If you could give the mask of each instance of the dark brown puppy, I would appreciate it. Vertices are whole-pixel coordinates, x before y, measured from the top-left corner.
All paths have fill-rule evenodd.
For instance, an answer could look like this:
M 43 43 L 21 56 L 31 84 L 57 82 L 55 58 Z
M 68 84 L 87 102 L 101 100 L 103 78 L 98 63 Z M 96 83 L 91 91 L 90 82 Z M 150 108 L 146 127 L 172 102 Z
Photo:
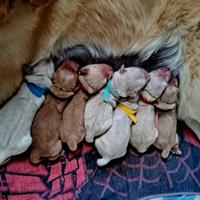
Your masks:
M 80 89 L 74 96 L 72 100 L 65 109 L 63 113 L 63 118 L 60 132 L 60 136 L 62 141 L 67 144 L 70 150 L 75 151 L 77 148 L 77 144 L 81 142 L 83 139 L 85 135 L 84 118 L 84 112 L 87 100 L 88 100 L 89 96 L 89 94 L 93 94 L 99 90 L 106 84 L 108 79 L 111 78 L 112 74 L 113 74 L 112 67 L 108 65 L 104 64 L 93 64 L 95 65 L 90 65 L 83 67 L 80 71 L 79 76 L 79 80 L 81 84 L 83 89 Z
M 32 126 L 32 139 L 33 137 L 32 148 L 30 158 L 31 162 L 35 164 L 38 163 L 45 158 L 52 160 L 56 159 L 60 155 L 62 148 L 62 143 L 59 138 L 59 129 L 63 110 L 66 105 L 68 101 L 67 98 L 73 95 L 77 88 L 77 75 L 78 65 L 74 62 L 70 61 L 66 61 L 55 73 L 53 77 L 53 81 L 54 83 L 51 90 L 55 96 L 52 96 L 49 93 L 46 97 L 46 99 L 43 105 L 35 117 Z M 63 98 L 63 99 L 56 98 L 56 96 Z

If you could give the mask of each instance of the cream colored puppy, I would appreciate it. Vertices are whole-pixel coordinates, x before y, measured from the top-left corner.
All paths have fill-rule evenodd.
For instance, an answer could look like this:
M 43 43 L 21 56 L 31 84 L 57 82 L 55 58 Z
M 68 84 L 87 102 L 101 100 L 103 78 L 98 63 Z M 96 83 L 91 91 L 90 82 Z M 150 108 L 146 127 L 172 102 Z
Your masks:
M 169 155 L 170 151 L 175 154 L 180 155 L 181 153 L 179 146 L 178 136 L 176 132 L 177 128 L 177 111 L 178 89 L 178 83 L 176 79 L 174 77 L 169 83 L 166 89 L 162 95 L 159 99 L 157 104 L 154 105 L 161 110 L 159 110 L 158 121 L 158 137 L 154 143 L 154 144 L 157 148 L 162 150 L 161 156 L 166 159 Z
M 138 91 L 140 88 L 139 84 L 144 86 L 142 81 L 144 76 L 148 79 L 148 73 L 144 70 L 140 68 L 134 67 L 130 67 L 125 69 L 123 65 L 119 70 L 120 71 L 115 72 L 111 80 L 107 86 L 100 93 L 89 99 L 86 105 L 85 112 L 84 120 L 86 131 L 86 142 L 93 142 L 95 136 L 101 135 L 107 131 L 112 125 L 113 111 L 112 109 L 116 107 L 116 103 L 120 97 L 125 97 L 129 96 L 133 92 Z M 134 84 L 132 83 L 135 77 L 136 83 Z
M 155 115 L 154 106 L 150 104 L 148 104 L 142 101 L 140 101 L 139 104 L 139 108 L 137 113 L 136 116 L 138 120 L 137 123 L 132 125 L 131 127 L 131 131 L 130 144 L 138 150 L 138 152 L 143 153 L 147 150 L 150 145 L 154 143 L 158 135 L 158 130 L 155 123 L 155 119 L 156 119 Z
M 155 70 L 150 73 L 150 80 L 147 84 L 144 89 L 141 93 L 142 100 L 139 102 L 139 108 L 136 116 L 138 120 L 137 123 L 132 125 L 131 130 L 130 144 L 137 149 L 140 153 L 144 153 L 148 148 L 150 145 L 154 143 L 158 135 L 158 132 L 156 122 L 156 118 L 155 114 L 154 107 L 151 103 L 161 96 L 162 93 L 165 89 L 169 80 L 170 76 L 170 72 L 168 69 L 164 68 L 160 68 Z
M 138 106 L 137 102 L 139 98 L 139 91 L 144 87 L 148 80 L 148 73 L 142 69 L 138 68 L 133 68 L 132 71 L 133 75 L 128 77 L 131 78 L 132 76 L 132 81 L 127 79 L 127 80 L 130 84 L 127 90 L 126 91 L 128 97 L 129 95 L 130 99 L 131 100 L 123 102 L 123 104 L 119 104 L 117 108 L 114 111 L 111 128 L 102 136 L 96 139 L 95 144 L 96 147 L 102 158 L 98 159 L 97 162 L 98 165 L 101 166 L 105 165 L 113 159 L 119 158 L 125 155 L 129 141 L 130 135 L 130 127 L 132 123 L 132 119 L 135 123 L 134 112 L 137 110 Z M 118 84 L 120 85 L 120 81 Z M 131 73 L 131 71 L 128 72 Z
M 29 146 L 31 145 L 32 139 L 30 134 L 30 130 L 33 119 L 37 111 L 45 99 L 44 93 L 52 84 L 51 80 L 54 70 L 54 65 L 50 58 L 45 59 L 41 59 L 38 63 L 29 66 L 24 67 L 25 73 L 29 73 L 25 77 L 25 81 L 20 88 L 16 95 L 5 104 L 0 111 L 0 147 L 0 165 L 5 163 L 12 156 L 20 154 L 26 151 Z
M 113 118 L 113 122 L 111 127 L 105 134 L 95 140 L 95 145 L 99 153 L 102 157 L 97 160 L 97 165 L 99 166 L 103 166 L 109 163 L 111 160 L 119 158 L 125 155 L 127 150 L 128 142 L 129 144 L 130 133 L 130 129 L 132 122 L 132 121 L 120 108 L 116 108 L 114 111 Z M 130 108 L 137 109 L 137 104 L 135 105 L 128 102 L 124 102 L 123 104 L 124 104 Z

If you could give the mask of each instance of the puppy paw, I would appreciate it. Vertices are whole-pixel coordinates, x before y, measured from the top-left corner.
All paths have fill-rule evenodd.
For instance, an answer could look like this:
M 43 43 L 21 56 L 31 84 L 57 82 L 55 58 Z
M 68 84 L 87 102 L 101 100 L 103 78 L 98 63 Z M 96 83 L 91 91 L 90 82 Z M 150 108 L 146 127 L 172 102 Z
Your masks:
M 30 159 L 31 163 L 36 164 L 38 164 L 41 160 L 40 161 L 40 156 L 39 152 L 32 150 L 30 157 Z
M 97 159 L 97 165 L 99 166 L 103 166 L 109 163 L 110 161 L 110 159 L 108 158 L 100 158 L 102 159 Z
M 85 140 L 87 141 L 85 142 L 91 143 L 95 140 L 94 139 L 93 137 L 90 137 L 86 135 Z
M 70 150 L 72 151 L 76 151 L 77 147 L 77 143 L 73 141 L 68 141 L 67 143 Z

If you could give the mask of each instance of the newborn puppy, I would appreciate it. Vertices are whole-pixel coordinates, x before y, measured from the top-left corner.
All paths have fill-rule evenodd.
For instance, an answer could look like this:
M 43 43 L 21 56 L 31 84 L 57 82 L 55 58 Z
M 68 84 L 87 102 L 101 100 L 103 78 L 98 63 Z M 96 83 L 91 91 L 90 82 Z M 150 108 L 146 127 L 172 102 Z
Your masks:
M 149 81 L 144 89 L 141 93 L 142 100 L 139 103 L 139 108 L 136 116 L 138 120 L 137 123 L 132 125 L 131 127 L 131 131 L 130 144 L 137 149 L 140 153 L 144 153 L 148 148 L 150 145 L 154 143 L 158 135 L 158 132 L 156 122 L 156 117 L 155 113 L 154 106 L 149 103 L 150 102 L 155 101 L 162 93 L 167 86 L 167 82 L 169 81 L 170 76 L 170 72 L 166 68 L 163 68 L 152 71 L 150 74 L 150 81 Z
M 49 93 L 46 97 L 46 99 L 43 105 L 35 117 L 32 126 L 32 136 L 33 140 L 30 158 L 31 162 L 35 164 L 40 162 L 43 159 L 47 158 L 50 160 L 54 160 L 59 156 L 62 149 L 62 143 L 59 138 L 59 131 L 61 123 L 62 112 L 68 101 L 67 98 L 73 95 L 77 88 L 77 74 L 78 66 L 75 62 L 69 61 L 65 61 L 58 69 L 53 76 L 53 84 L 51 90 L 54 95 L 52 97 Z M 61 97 L 63 99 L 59 99 L 54 96 Z
M 168 157 L 171 150 L 174 154 L 176 154 L 180 155 L 181 151 L 179 150 L 179 146 L 178 137 L 176 133 L 177 121 L 177 115 L 176 110 L 178 91 L 178 85 L 176 77 L 169 82 L 169 83 L 166 89 L 158 101 L 158 103 L 154 105 L 161 110 L 159 110 L 158 119 L 158 137 L 154 143 L 155 144 L 153 145 L 162 150 L 161 156 L 164 158 Z
M 133 95 L 137 91 L 142 88 L 139 86 L 143 85 L 143 75 L 145 75 L 148 80 L 148 74 L 145 70 L 134 67 L 127 68 L 125 69 L 123 65 L 119 71 L 115 72 L 111 80 L 107 85 L 100 93 L 90 98 L 86 105 L 85 114 L 85 122 L 84 120 L 86 131 L 86 142 L 93 142 L 95 136 L 101 135 L 111 127 L 112 123 L 113 114 L 113 110 L 116 106 L 116 102 L 118 101 L 119 97 L 125 97 Z M 137 80 L 135 84 L 133 84 L 133 80 Z
M 11 156 L 17 155 L 22 153 L 26 151 L 29 146 L 31 145 L 32 139 L 30 134 L 30 130 L 33 119 L 37 111 L 45 99 L 44 95 L 43 95 L 52 84 L 51 80 L 54 70 L 54 65 L 49 57 L 45 59 L 42 59 L 35 64 L 29 66 L 25 65 L 24 67 L 25 77 L 26 82 L 24 82 L 15 96 L 11 98 L 9 102 L 4 105 L 0 111 L 0 137 L 2 138 L 0 141 L 0 164 L 3 164 Z
M 65 109 L 63 113 L 63 118 L 60 131 L 60 137 L 62 141 L 62 142 L 67 143 L 68 146 L 70 150 L 75 151 L 77 148 L 77 144 L 81 142 L 83 139 L 85 135 L 84 120 L 84 112 L 86 103 L 89 97 L 88 93 L 92 94 L 96 92 L 102 88 L 107 82 L 108 79 L 110 79 L 113 73 L 112 68 L 111 66 L 104 64 L 92 64 L 94 65 L 89 65 L 82 68 L 79 73 L 79 80 L 82 86 L 82 88 L 75 94 L 73 98 L 70 102 Z
M 60 66 L 54 74 L 52 80 L 53 84 L 50 90 L 56 97 L 61 98 L 67 98 L 70 96 L 74 95 L 74 94 L 79 87 L 77 84 L 77 80 L 78 76 L 77 73 L 79 65 L 75 62 L 70 60 L 67 60 Z
M 166 87 L 170 77 L 170 72 L 167 68 L 163 67 L 155 70 L 150 73 L 150 80 L 147 84 L 145 88 L 141 93 L 142 98 L 147 102 L 152 102 L 159 98 Z
M 164 92 L 161 96 L 154 104 L 156 107 L 157 108 L 163 110 L 168 110 L 175 109 L 177 105 L 178 97 L 178 82 L 176 78 L 173 78 L 168 84 L 168 85 Z
M 130 100 L 128 101 L 123 102 L 123 104 L 119 104 L 117 108 L 114 110 L 112 126 L 111 127 L 104 135 L 100 137 L 95 140 L 95 145 L 99 153 L 102 157 L 102 158 L 97 160 L 97 165 L 101 166 L 105 165 L 113 159 L 119 158 L 125 155 L 129 141 L 130 137 L 130 127 L 133 121 L 136 123 L 136 119 L 134 115 L 138 107 L 137 100 L 138 102 L 139 96 L 139 90 L 141 90 L 145 85 L 148 79 L 148 73 L 143 70 L 144 69 L 134 68 L 135 72 L 132 77 L 132 86 L 128 92 L 129 97 L 130 95 Z

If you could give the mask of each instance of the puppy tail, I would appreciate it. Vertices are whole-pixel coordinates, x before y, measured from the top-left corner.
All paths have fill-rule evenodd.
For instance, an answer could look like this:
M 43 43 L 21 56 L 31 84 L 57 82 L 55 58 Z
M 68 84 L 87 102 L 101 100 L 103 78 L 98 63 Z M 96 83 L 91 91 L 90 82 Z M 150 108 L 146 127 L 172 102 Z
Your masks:
M 93 137 L 86 134 L 85 140 L 87 141 L 85 142 L 91 143 L 95 140 L 94 139 Z
M 39 153 L 33 150 L 32 151 L 30 157 L 30 161 L 34 164 L 38 164 L 40 161 L 40 157 Z
M 97 159 L 97 165 L 99 166 L 103 166 L 109 163 L 111 159 L 109 158 L 99 158 L 101 159 Z
M 176 155 L 182 155 L 182 153 L 180 149 L 179 150 L 179 145 L 177 143 L 176 145 L 172 147 L 171 152 Z
M 161 157 L 165 159 L 169 156 L 169 154 L 170 150 L 167 148 L 163 150 L 161 154 Z
M 73 140 L 69 140 L 68 142 L 67 140 L 67 144 L 70 150 L 72 151 L 76 151 L 77 147 L 77 142 Z

